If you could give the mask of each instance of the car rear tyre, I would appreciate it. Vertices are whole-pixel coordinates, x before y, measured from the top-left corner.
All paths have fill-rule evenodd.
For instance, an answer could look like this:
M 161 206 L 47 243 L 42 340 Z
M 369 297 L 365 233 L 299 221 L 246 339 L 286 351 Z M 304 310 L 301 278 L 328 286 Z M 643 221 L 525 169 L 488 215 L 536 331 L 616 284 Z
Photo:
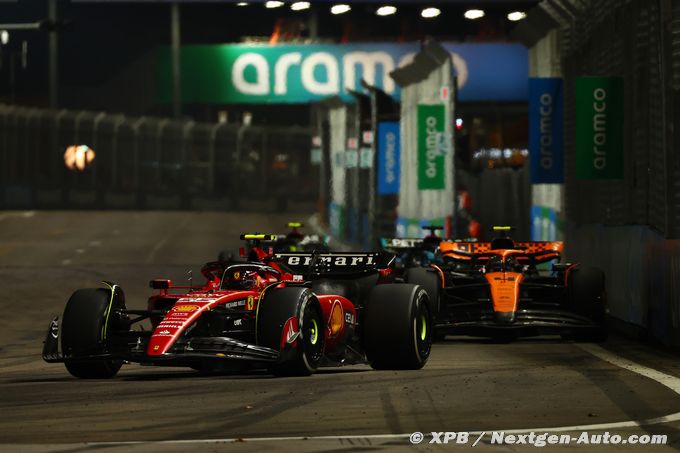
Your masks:
M 258 345 L 281 351 L 278 362 L 269 368 L 275 375 L 286 376 L 298 376 L 309 375 L 315 372 L 323 357 L 325 324 L 320 304 L 312 292 L 308 288 L 291 287 L 268 290 L 258 305 L 256 328 Z M 297 338 L 289 343 L 286 338 L 289 334 L 293 336 L 297 334 Z M 287 321 L 297 322 L 297 329 Z
M 439 314 L 441 291 L 441 282 L 437 271 L 431 268 L 411 268 L 406 271 L 404 279 L 406 283 L 409 283 L 419 285 L 427 292 L 428 298 L 428 306 L 433 322 L 436 321 Z
M 67 304 L 63 315 L 62 326 L 62 350 L 65 356 L 65 366 L 69 373 L 75 377 L 87 379 L 95 379 L 110 378 L 116 375 L 122 365 L 122 360 L 96 360 L 86 359 L 87 356 L 106 353 L 106 337 L 116 329 L 109 314 L 118 309 L 124 308 L 124 297 L 119 287 L 115 289 L 121 292 L 112 298 L 110 289 L 80 289 L 74 292 Z
M 364 344 L 367 358 L 371 366 L 376 369 L 421 369 L 425 364 L 429 356 L 432 342 L 432 322 L 427 291 L 423 287 L 411 284 L 386 284 L 376 286 L 370 293 L 366 310 L 364 330 Z

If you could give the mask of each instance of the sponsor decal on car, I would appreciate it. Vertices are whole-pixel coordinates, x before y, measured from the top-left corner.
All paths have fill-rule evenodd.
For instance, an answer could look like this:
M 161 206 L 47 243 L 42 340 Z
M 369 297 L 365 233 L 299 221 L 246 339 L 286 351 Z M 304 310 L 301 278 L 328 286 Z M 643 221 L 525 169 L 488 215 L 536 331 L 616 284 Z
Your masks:
M 402 248 L 413 248 L 421 246 L 423 243 L 423 239 L 411 238 L 392 238 L 387 240 L 387 244 L 389 247 Z
M 231 308 L 242 307 L 246 305 L 246 299 L 241 299 L 239 300 L 238 300 L 226 303 L 224 305 L 225 308 Z
M 249 296 L 247 300 L 246 309 L 250 311 L 252 311 L 254 307 L 254 298 L 253 296 Z
M 324 265 L 328 265 L 341 267 L 346 266 L 370 266 L 375 264 L 375 254 L 320 254 L 316 256 L 317 263 Z M 275 257 L 282 260 L 287 264 L 291 266 L 309 266 L 314 258 L 312 254 L 276 254 Z
M 193 312 L 199 309 L 200 307 L 196 305 L 177 305 L 173 307 L 173 311 L 178 312 Z
M 329 337 L 334 337 L 338 335 L 342 330 L 344 326 L 343 320 L 344 316 L 344 311 L 340 302 L 337 298 L 333 302 L 329 319 L 327 325 L 328 325 Z
M 181 318 L 188 317 L 190 314 L 186 312 L 180 312 L 172 311 L 174 312 L 170 312 L 167 316 L 169 318 Z
M 158 325 L 158 328 L 179 328 L 183 326 L 185 322 L 181 321 L 177 321 L 165 320 Z
M 282 340 L 282 348 L 286 345 L 291 345 L 296 348 L 297 344 L 296 341 L 300 335 L 299 327 L 297 318 L 293 317 L 287 320 L 284 326 L 285 337 Z
M 58 321 L 54 320 L 52 320 L 50 326 L 50 333 L 53 338 L 56 339 L 58 338 L 59 326 Z
M 322 238 L 318 235 L 305 235 L 300 242 L 300 244 L 307 244 L 311 243 L 320 242 Z
M 185 297 L 178 299 L 177 303 L 202 303 L 211 302 L 217 299 L 218 297 L 213 296 L 209 294 L 192 293 L 190 297 Z

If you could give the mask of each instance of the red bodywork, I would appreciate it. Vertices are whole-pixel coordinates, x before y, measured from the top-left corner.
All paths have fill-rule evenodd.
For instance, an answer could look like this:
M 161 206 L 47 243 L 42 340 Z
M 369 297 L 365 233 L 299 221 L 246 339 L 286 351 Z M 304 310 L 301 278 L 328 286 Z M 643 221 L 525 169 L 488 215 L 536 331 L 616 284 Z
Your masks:
M 222 306 L 244 310 L 244 323 L 248 318 L 256 323 L 257 317 L 257 308 L 262 296 L 269 288 L 280 288 L 292 284 L 299 284 L 302 277 L 286 272 L 274 261 L 268 260 L 271 255 L 260 248 L 253 248 L 251 252 L 260 262 L 269 261 L 267 265 L 274 269 L 258 280 L 257 287 L 250 290 L 238 290 L 220 289 L 222 267 L 206 265 L 202 271 L 207 280 L 205 285 L 200 287 L 173 287 L 168 280 L 157 280 L 167 282 L 168 288 L 162 288 L 159 293 L 149 298 L 147 309 L 151 312 L 170 309 L 165 316 L 150 317 L 154 329 L 146 348 L 146 354 L 151 357 L 158 357 L 169 352 L 172 346 L 191 325 L 206 312 Z M 326 294 L 322 295 L 316 294 L 325 319 L 325 352 L 332 353 L 342 344 L 349 326 L 356 325 L 357 314 L 353 302 L 340 295 Z M 288 329 L 284 327 L 282 336 L 285 336 Z M 173 294 L 173 290 L 184 290 Z

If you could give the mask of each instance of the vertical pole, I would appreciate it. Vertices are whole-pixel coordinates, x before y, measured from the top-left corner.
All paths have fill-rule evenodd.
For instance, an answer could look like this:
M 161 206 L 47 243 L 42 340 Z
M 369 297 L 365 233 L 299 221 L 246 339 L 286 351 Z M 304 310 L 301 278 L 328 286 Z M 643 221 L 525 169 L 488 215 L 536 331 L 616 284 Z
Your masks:
M 15 61 L 15 56 L 16 56 L 14 52 L 9 52 L 9 96 L 10 104 L 15 105 L 15 85 L 16 76 L 15 72 L 16 68 Z
M 171 51 L 172 69 L 173 91 L 173 117 L 178 120 L 181 115 L 181 87 L 180 50 L 180 18 L 179 3 L 171 3 Z
M 369 200 L 368 207 L 369 229 L 369 247 L 375 247 L 378 241 L 377 228 L 378 223 L 376 219 L 377 185 L 377 154 L 378 132 L 378 110 L 377 93 L 373 88 L 369 90 L 371 115 L 371 132 L 374 136 L 371 144 L 372 158 L 371 166 L 369 170 Z
M 58 109 L 58 37 L 56 29 L 49 30 L 48 50 L 49 54 L 48 61 L 49 95 L 49 105 L 50 109 Z M 57 16 L 57 0 L 48 0 L 48 19 L 50 23 L 56 26 Z
M 318 40 L 318 13 L 313 8 L 309 14 L 308 24 L 309 36 L 311 40 Z

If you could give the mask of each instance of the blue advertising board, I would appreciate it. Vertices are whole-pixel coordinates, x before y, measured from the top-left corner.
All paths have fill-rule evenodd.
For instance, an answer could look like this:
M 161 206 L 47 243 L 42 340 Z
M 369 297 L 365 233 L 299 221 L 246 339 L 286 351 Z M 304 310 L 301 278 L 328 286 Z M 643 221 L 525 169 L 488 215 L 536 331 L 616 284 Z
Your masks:
M 532 205 L 531 210 L 532 223 L 531 230 L 531 241 L 553 241 L 557 240 L 557 215 L 554 209 L 536 205 Z
M 389 195 L 398 194 L 399 190 L 400 170 L 400 126 L 399 122 L 381 122 L 378 124 L 377 145 L 378 154 L 377 159 L 378 170 L 377 174 L 378 178 L 378 195 Z
M 238 103 L 304 103 L 318 101 L 336 95 L 347 101 L 353 101 L 352 90 L 362 91 L 362 80 L 381 89 L 396 99 L 400 98 L 399 87 L 389 74 L 396 68 L 409 64 L 420 50 L 420 42 L 390 43 L 371 42 L 343 44 L 233 44 L 187 45 L 181 47 L 181 90 L 183 102 L 223 104 Z M 468 43 L 442 42 L 442 46 L 450 53 L 458 85 L 458 99 L 463 102 L 472 101 L 504 101 L 521 102 L 527 100 L 528 54 L 527 48 L 518 43 Z M 161 101 L 170 102 L 172 98 L 171 56 L 169 47 L 159 49 L 158 70 L 158 93 Z
M 531 184 L 537 184 L 564 183 L 563 117 L 563 107 L 564 103 L 563 90 L 563 82 L 561 78 L 529 78 L 529 151 Z

